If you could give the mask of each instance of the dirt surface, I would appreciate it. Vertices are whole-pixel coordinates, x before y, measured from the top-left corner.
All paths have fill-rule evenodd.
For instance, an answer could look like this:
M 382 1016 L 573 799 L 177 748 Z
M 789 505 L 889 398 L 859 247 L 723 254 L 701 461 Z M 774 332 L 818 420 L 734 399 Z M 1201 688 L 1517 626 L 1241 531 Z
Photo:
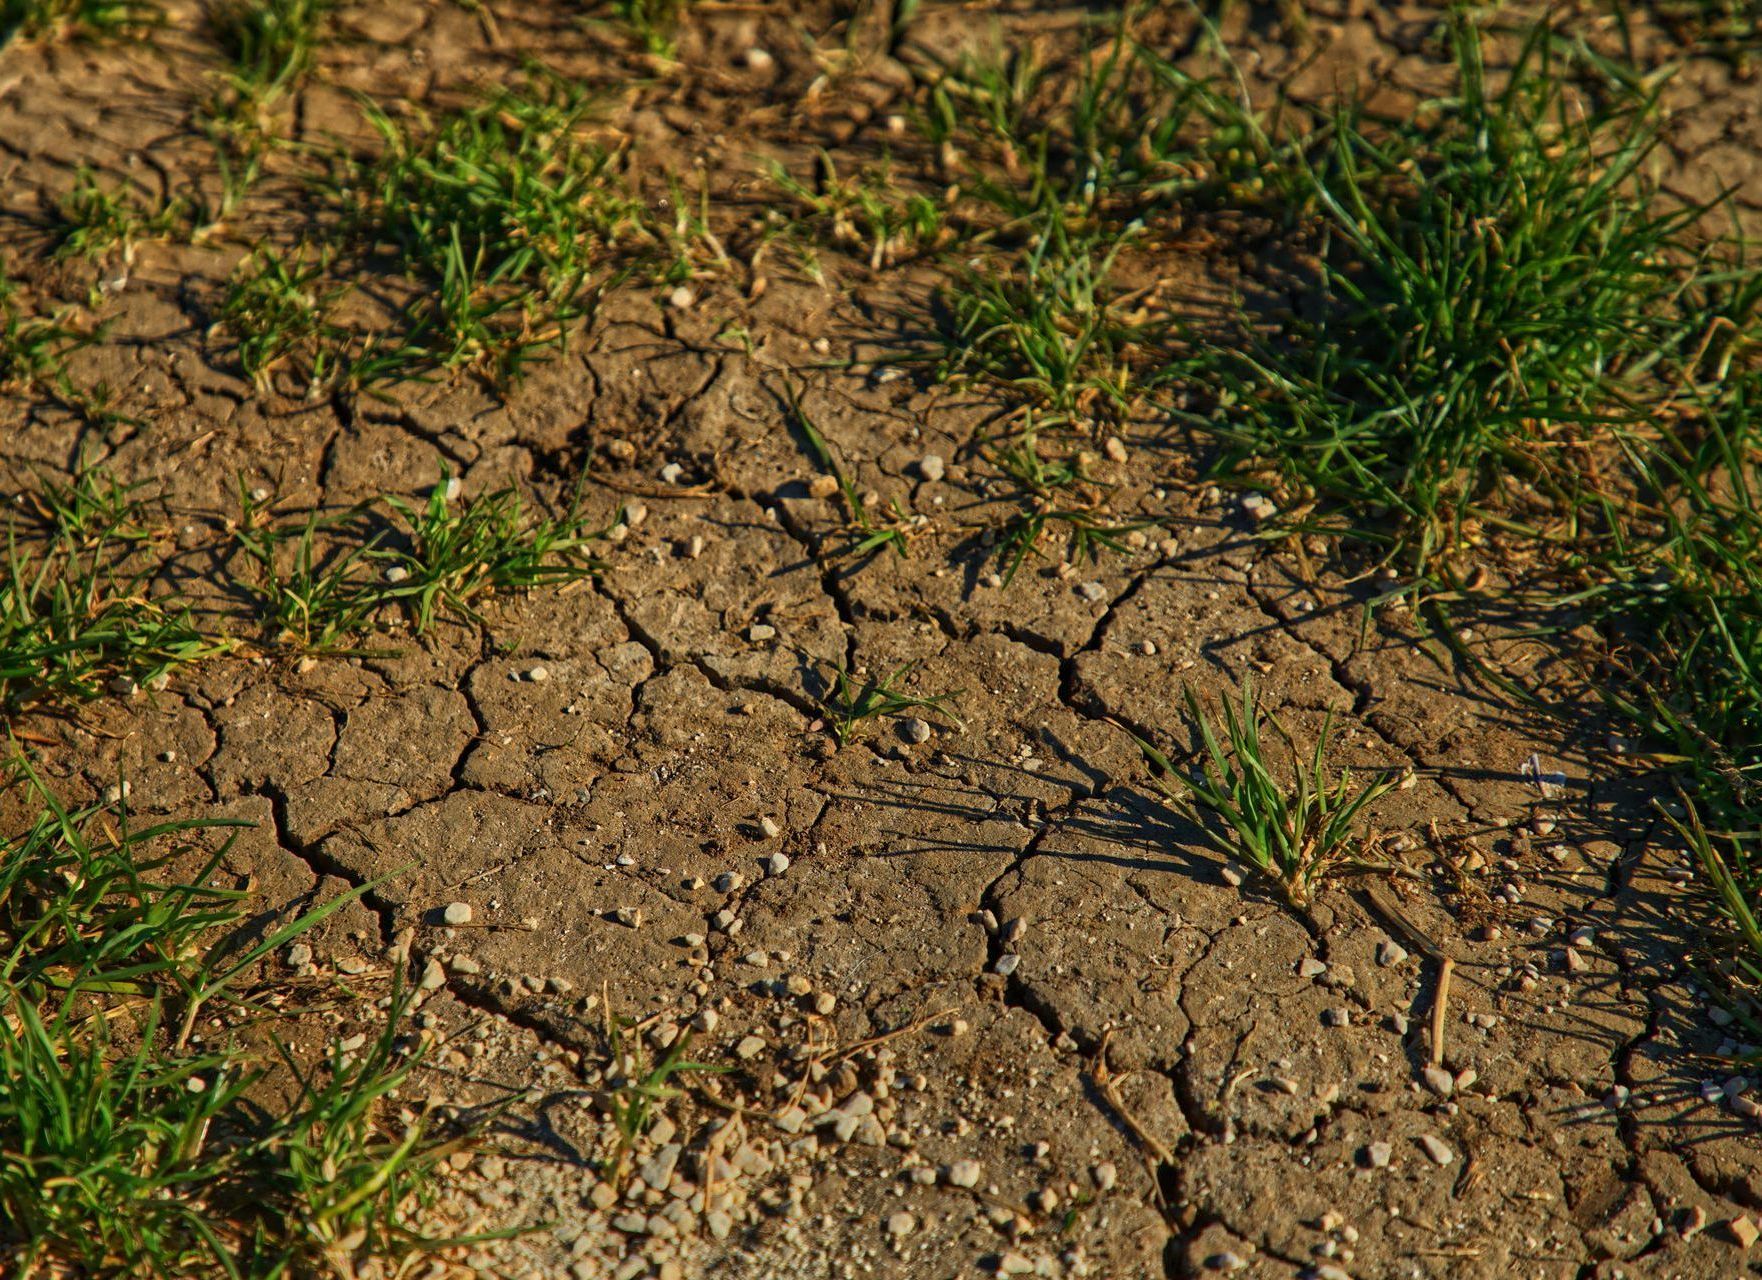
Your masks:
M 1158 522 L 1100 561 L 1031 561 L 1007 588 L 981 529 L 1000 498 L 967 447 L 1000 404 L 874 363 L 923 330 L 937 277 L 924 262 L 872 271 L 858 254 L 822 253 L 823 284 L 776 256 L 754 268 L 746 228 L 767 199 L 752 156 L 875 155 L 918 92 L 914 60 L 832 5 L 702 4 L 680 28 L 678 64 L 661 65 L 560 5 L 346 5 L 291 118 L 296 140 L 362 135 L 350 93 L 444 103 L 534 54 L 606 91 L 605 129 L 629 139 L 636 174 L 701 173 L 735 261 L 694 281 L 688 307 L 659 287 L 614 292 L 573 345 L 506 394 L 462 377 L 313 402 L 252 387 L 212 328 L 215 297 L 241 246 L 148 244 L 96 271 L 106 335 L 73 362 L 78 380 L 108 383 L 129 422 L 91 425 L 41 396 L 6 403 L 0 471 L 10 487 L 86 456 L 163 492 L 195 597 L 225 614 L 224 521 L 238 475 L 292 510 L 428 489 L 444 460 L 476 494 L 512 481 L 553 500 L 587 467 L 592 509 L 625 525 L 597 582 L 493 603 L 485 624 L 392 638 L 397 655 L 234 658 L 191 670 L 167 689 L 32 721 L 48 775 L 76 791 L 128 777 L 138 808 L 252 819 L 226 868 L 284 903 L 394 873 L 313 941 L 312 975 L 403 946 L 432 979 L 417 1018 L 436 1040 L 427 1087 L 455 1101 L 526 1089 L 495 1154 L 469 1160 L 433 1210 L 446 1229 L 546 1224 L 457 1260 L 482 1274 L 520 1276 L 1043 1276 L 1720 1277 L 1755 1267 L 1726 1223 L 1762 1211 L 1762 1151 L 1755 1124 L 1727 1106 L 1729 1038 L 1696 989 L 1690 875 L 1594 713 L 1573 724 L 1512 711 L 1395 611 L 1362 625 L 1370 584 L 1256 536 L 1250 512 L 1200 479 L 1203 454 L 1156 423 L 1127 422 L 1099 465 L 1122 511 Z M 1148 787 L 1127 725 L 1182 747 L 1180 687 L 1229 696 L 1251 677 L 1301 738 L 1337 710 L 1345 762 L 1414 771 L 1376 818 L 1406 876 L 1332 882 L 1302 913 L 1218 859 Z M 8 271 L 50 296 L 82 293 L 82 270 L 40 263 L 35 220 L 84 166 L 164 191 L 205 180 L 185 116 L 206 59 L 194 15 L 177 7 L 153 44 L 20 44 L 0 54 Z M 1323 95 L 1346 74 L 1415 94 L 1437 79 L 1426 7 L 1315 4 L 1303 35 L 1265 6 L 1236 5 L 1233 33 L 1255 84 Z M 1710 57 L 1675 73 L 1677 183 L 1762 206 L 1762 91 Z M 603 1183 L 608 1012 L 638 1018 L 649 1056 L 694 1024 L 691 1056 L 732 1070 L 688 1077 L 620 1192 Z M 842 518 L 791 423 L 786 379 L 862 488 L 925 518 L 905 558 L 835 559 Z M 964 726 L 871 721 L 840 748 L 819 699 L 836 664 L 878 677 L 911 660 L 913 692 L 950 693 Z M 916 40 L 939 49 L 998 25 L 1019 41 L 1067 39 L 1078 9 L 929 5 Z M 1548 652 L 1489 621 L 1463 638 L 1492 667 L 1533 679 Z M 236 223 L 241 235 L 300 206 L 293 162 L 280 156 Z M 1225 282 L 1237 250 L 1208 234 L 1169 248 L 1169 273 Z M 1442 956 L 1453 960 L 1442 1070 L 1426 1071 Z M 468 927 L 441 923 L 452 902 L 472 907 Z M 1567 779 L 1544 796 L 1533 764 Z

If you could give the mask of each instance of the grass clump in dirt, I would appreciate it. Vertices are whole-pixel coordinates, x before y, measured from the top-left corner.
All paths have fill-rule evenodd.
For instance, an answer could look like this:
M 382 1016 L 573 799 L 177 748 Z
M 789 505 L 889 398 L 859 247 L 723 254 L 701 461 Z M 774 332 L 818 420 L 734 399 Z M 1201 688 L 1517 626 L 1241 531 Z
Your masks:
M 90 341 L 89 336 L 69 327 L 62 319 L 30 315 L 18 302 L 18 286 L 0 270 L 0 391 L 21 392 L 55 387 L 65 394 L 69 391 L 65 371 L 67 357 L 74 350 Z
M 16 38 L 52 39 L 66 32 L 95 36 L 115 36 L 161 21 L 162 12 L 159 6 L 146 0 L 0 0 L 0 47 Z
M 674 56 L 677 31 L 691 0 L 610 0 L 608 8 L 611 19 L 629 31 L 642 45 L 645 51 L 656 56 L 670 59 Z
M 66 486 L 42 483 L 28 521 L 10 520 L 0 587 L 0 714 L 34 704 L 91 698 L 110 690 L 126 692 L 159 682 L 179 666 L 225 652 L 230 641 L 205 634 L 194 624 L 187 604 L 155 586 L 160 559 L 150 549 L 156 537 L 135 494 L 95 471 L 83 470 Z
M 1135 740 L 1158 774 L 1157 787 L 1176 810 L 1202 829 L 1220 852 L 1245 862 L 1277 883 L 1294 906 L 1308 905 L 1319 881 L 1339 866 L 1383 867 L 1364 856 L 1366 816 L 1370 807 L 1400 783 L 1397 775 L 1386 771 L 1355 788 L 1349 768 L 1334 772 L 1327 760 L 1333 725 L 1331 712 L 1307 757 L 1275 715 L 1263 717 L 1251 684 L 1244 682 L 1239 707 L 1224 699 L 1221 734 L 1191 689 L 1186 690 L 1187 707 L 1201 746 L 1200 766 L 1190 775 L 1179 774 L 1161 752 L 1140 737 Z M 1271 726 L 1291 758 L 1290 781 L 1280 780 L 1263 734 L 1263 722 Z
M 347 288 L 330 281 L 331 254 L 310 252 L 304 245 L 285 255 L 263 245 L 239 264 L 230 278 L 218 309 L 218 320 L 237 340 L 236 354 L 241 368 L 260 390 L 271 390 L 278 371 L 286 370 L 310 399 L 335 386 L 360 386 L 363 373 L 370 373 L 380 357 L 396 361 L 396 351 L 354 344 L 347 328 L 334 320 L 331 312 Z
M 444 613 L 481 623 L 474 603 L 492 594 L 567 584 L 596 573 L 600 567 L 585 551 L 606 532 L 591 530 L 581 510 L 580 490 L 560 515 L 532 517 L 518 492 L 510 487 L 456 504 L 459 484 L 443 470 L 440 481 L 421 505 L 393 495 L 329 515 L 314 510 L 298 521 L 279 518 L 241 485 L 240 510 L 233 537 L 254 571 L 242 584 L 275 641 L 318 650 L 334 649 L 377 626 L 386 610 L 398 611 L 419 635 Z
M 1095 239 L 1072 240 L 1070 231 L 1057 219 L 1047 219 L 1027 256 L 1005 268 L 981 267 L 963 272 L 948 288 L 950 323 L 946 348 L 937 370 L 940 377 L 975 376 L 1006 385 L 1028 403 L 1041 407 L 1043 425 L 1086 423 L 1100 417 L 1119 418 L 1128 407 L 1133 393 L 1126 349 L 1143 336 L 1112 304 L 1109 278 L 1124 237 L 1106 245 Z
M 1125 538 L 1150 526 L 1148 521 L 1123 521 L 1107 510 L 1111 487 L 1091 477 L 1093 458 L 1084 448 L 1043 457 L 1040 431 L 1031 416 L 1024 427 L 1013 435 L 981 446 L 981 455 L 1013 486 L 1020 513 L 1008 518 L 995 534 L 996 555 L 1004 567 L 1003 582 L 1007 587 L 1030 555 L 1042 556 L 1041 542 L 1049 530 L 1062 530 L 1066 537 L 1065 557 L 1068 562 L 1099 559 L 1103 552 L 1121 553 L 1127 549 Z
M 795 206 L 790 214 L 773 206 L 767 212 L 766 243 L 778 238 L 789 240 L 802 255 L 811 277 L 823 281 L 824 276 L 812 255 L 811 244 L 824 241 L 840 247 L 863 249 L 871 270 L 880 270 L 912 255 L 944 244 L 948 236 L 940 202 L 926 194 L 902 190 L 890 164 L 884 161 L 848 176 L 840 175 L 831 156 L 823 150 L 818 153 L 813 178 L 807 182 L 794 176 L 781 164 L 772 160 L 767 169 L 771 183 Z
M 224 77 L 228 100 L 218 114 L 235 118 L 264 111 L 299 83 L 309 69 L 335 0 L 225 0 L 208 11 L 208 25 L 226 63 Z
M 384 142 L 380 156 L 356 169 L 349 182 L 353 221 L 367 240 L 392 251 L 423 296 L 411 304 L 408 344 L 445 368 L 475 367 L 498 379 L 516 378 L 527 361 L 564 343 L 569 325 L 584 316 L 597 289 L 614 273 L 612 259 L 628 244 L 647 240 L 641 207 L 623 192 L 613 172 L 614 154 L 584 136 L 593 105 L 578 89 L 535 69 L 523 83 L 425 124 L 406 125 L 371 107 L 367 117 Z
M 1679 774 L 1684 808 L 1665 815 L 1701 865 L 1717 905 L 1731 925 L 1738 967 L 1750 985 L 1762 984 L 1762 763 L 1762 397 L 1762 377 L 1752 371 L 1738 378 L 1722 412 L 1709 414 L 1693 435 L 1667 437 L 1635 450 L 1635 465 L 1650 476 L 1658 499 L 1649 510 L 1630 514 L 1623 546 L 1596 569 L 1608 577 L 1597 593 L 1611 644 L 1610 675 L 1602 690 L 1658 746 L 1652 761 Z
M 100 260 L 119 250 L 126 260 L 132 260 L 135 247 L 140 241 L 163 238 L 188 229 L 192 225 L 191 208 L 184 200 L 149 202 L 125 184 L 107 188 L 89 168 L 79 169 L 73 188 L 58 204 L 53 227 L 56 259 Z
M 785 394 L 796 424 L 806 441 L 809 451 L 825 473 L 819 484 L 824 485 L 824 496 L 839 495 L 846 511 L 845 544 L 836 554 L 861 558 L 887 548 L 904 560 L 916 521 L 894 505 L 889 519 L 880 518 L 863 499 L 854 482 L 839 464 L 827 441 L 801 403 L 794 383 L 785 383 Z
M 606 1095 L 606 1109 L 618 1135 L 618 1144 L 601 1171 L 616 1184 L 623 1184 L 632 1150 L 665 1112 L 668 1104 L 683 1096 L 683 1090 L 672 1081 L 696 1074 L 720 1074 L 732 1071 L 732 1067 L 695 1061 L 687 1056 L 695 1033 L 688 1027 L 676 1036 L 658 1059 L 651 1059 L 640 1036 L 629 1033 L 638 1021 L 612 1014 L 609 997 L 602 992 L 606 1011 L 605 1034 L 613 1062 L 613 1076 Z
M 899 719 L 917 711 L 933 715 L 957 729 L 965 727 L 948 705 L 960 691 L 931 695 L 919 695 L 908 692 L 903 686 L 917 665 L 915 661 L 903 664 L 879 680 L 863 680 L 841 666 L 834 667 L 832 685 L 825 702 L 830 727 L 840 745 L 850 742 L 860 726 L 871 719 L 886 718 Z
M 1540 28 L 1529 37 L 1501 89 L 1488 81 L 1480 31 L 1460 14 L 1451 21 L 1460 84 L 1452 97 L 1425 105 L 1413 120 L 1379 127 L 1353 106 L 1340 109 L 1304 172 L 1317 218 L 1302 225 L 1316 247 L 1318 304 L 1311 313 L 1195 341 L 1186 382 L 1216 403 L 1215 412 L 1195 419 L 1224 443 L 1235 470 L 1277 472 L 1304 512 L 1319 506 L 1342 515 L 1334 527 L 1427 575 L 1457 550 L 1499 529 L 1533 542 L 1576 535 L 1598 460 L 1620 433 L 1650 424 L 1710 367 L 1703 339 L 1722 313 L 1748 328 L 1757 290 L 1696 244 L 1691 229 L 1706 209 L 1667 200 L 1646 167 L 1657 142 L 1654 97 L 1607 86 L 1613 105 L 1592 110 L 1571 93 L 1554 65 L 1555 38 Z
M 392 1105 L 418 1059 L 406 1051 L 396 1027 L 404 1001 L 394 992 L 387 1029 L 355 1057 L 335 1051 L 316 1069 L 299 1068 L 283 1049 L 287 1102 L 267 1105 L 259 1088 L 270 1064 L 233 1036 L 205 1032 L 203 1048 L 191 1043 L 195 1014 L 267 1017 L 266 989 L 251 976 L 261 959 L 360 895 L 351 890 L 230 953 L 218 946 L 246 917 L 246 894 L 215 882 L 227 842 L 209 854 L 199 847 L 213 832 L 241 823 L 190 821 L 136 828 L 122 809 L 68 810 L 16 762 L 8 776 L 36 816 L 0 843 L 0 1246 L 18 1274 L 134 1275 L 160 1277 L 350 1275 L 366 1256 L 395 1257 L 427 1244 L 405 1219 L 436 1162 L 453 1148 L 429 1135 L 424 1117 Z

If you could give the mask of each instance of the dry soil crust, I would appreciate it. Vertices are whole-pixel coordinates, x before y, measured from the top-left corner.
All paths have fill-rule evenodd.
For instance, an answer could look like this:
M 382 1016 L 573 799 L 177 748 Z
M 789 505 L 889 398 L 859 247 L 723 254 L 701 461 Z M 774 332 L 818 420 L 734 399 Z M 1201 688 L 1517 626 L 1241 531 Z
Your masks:
M 1748 1264 L 1721 1222 L 1762 1209 L 1756 1131 L 1703 1093 L 1697 1055 L 1723 1041 L 1681 965 L 1697 908 L 1590 720 L 1573 734 L 1505 712 L 1391 616 L 1361 635 L 1362 587 L 1310 576 L 1259 542 L 1233 501 L 1192 484 L 1176 443 L 1130 432 L 1114 478 L 1168 528 L 1126 554 L 1068 572 L 1032 567 L 1002 590 L 969 528 L 985 497 L 958 462 L 934 482 L 916 468 L 927 453 L 952 460 L 997 406 L 867 371 L 925 273 L 874 279 L 842 264 L 830 288 L 779 276 L 756 302 L 742 280 L 706 281 L 689 311 L 642 292 L 614 297 L 582 340 L 507 398 L 467 383 L 404 386 L 392 401 L 294 403 L 256 394 L 204 330 L 229 253 L 147 246 L 113 292 L 114 325 L 79 370 L 110 381 L 136 425 L 98 432 L 41 403 L 8 405 L 4 474 L 68 465 L 84 448 L 125 478 L 158 481 L 198 560 L 239 472 L 294 506 L 421 490 L 444 457 L 476 493 L 510 479 L 544 488 L 592 460 L 598 508 L 644 507 L 593 586 L 497 604 L 486 635 L 451 629 L 391 657 L 219 663 L 147 696 L 33 726 L 60 739 L 48 767 L 70 785 L 104 786 L 124 770 L 141 804 L 254 819 L 228 868 L 289 901 L 405 868 L 319 937 L 316 973 L 412 936 L 415 972 L 434 976 L 420 1016 L 440 1036 L 433 1087 L 466 1099 L 506 1085 L 536 1091 L 506 1154 L 479 1160 L 439 1209 L 447 1224 L 556 1223 L 468 1259 L 483 1274 L 926 1277 L 1002 1271 L 1128 1277 L 1236 1269 L 1249 1276 L 1727 1276 Z M 1417 770 L 1379 819 L 1413 865 L 1440 867 L 1383 889 L 1454 963 L 1444 1074 L 1425 1076 L 1439 965 L 1347 881 L 1300 914 L 1221 864 L 1145 787 L 1125 724 L 1173 732 L 1181 684 L 1226 695 L 1252 676 L 1300 735 L 1340 708 L 1345 759 Z M 618 97 L 611 119 L 664 161 L 703 155 L 737 198 L 748 166 L 725 134 L 755 100 L 754 137 L 863 146 L 911 77 L 883 58 L 807 97 L 817 67 L 795 30 L 832 14 L 707 3 L 683 36 L 682 66 Z M 0 138 L 18 211 L 67 188 L 75 164 L 178 183 L 185 88 L 202 55 L 171 36 L 161 56 L 105 45 L 18 46 L 0 55 Z M 527 49 L 612 85 L 631 63 L 544 6 L 498 6 L 495 30 L 453 5 L 353 6 L 294 115 L 300 137 L 357 127 L 343 89 L 442 98 Z M 590 1164 L 608 1140 L 592 1098 L 606 1075 L 605 1000 L 660 1042 L 697 1019 L 693 1056 L 728 1064 L 636 1151 L 637 1176 L 615 1201 Z M 835 505 L 807 496 L 814 470 L 786 425 L 784 374 L 859 481 L 931 520 L 908 560 L 834 561 Z M 815 684 L 840 662 L 880 675 L 911 659 L 917 691 L 956 691 L 964 726 L 915 743 L 886 723 L 838 750 L 821 724 Z M 1711 61 L 1680 73 L 1700 104 L 1681 130 L 1684 183 L 1739 179 L 1757 202 L 1758 96 Z M 1434 74 L 1412 33 L 1433 11 L 1355 7 L 1317 14 L 1331 55 L 1308 64 L 1321 92 L 1342 61 L 1421 86 Z M 1538 653 L 1488 630 L 1470 641 L 1494 665 L 1525 672 Z M 1250 30 L 1251 70 L 1270 84 L 1297 56 Z M 1524 769 L 1533 752 L 1569 776 L 1564 796 L 1543 798 Z M 450 902 L 472 905 L 468 928 L 440 922 Z M 1063 30 L 1059 12 L 1011 18 Z M 721 338 L 737 320 L 751 350 Z

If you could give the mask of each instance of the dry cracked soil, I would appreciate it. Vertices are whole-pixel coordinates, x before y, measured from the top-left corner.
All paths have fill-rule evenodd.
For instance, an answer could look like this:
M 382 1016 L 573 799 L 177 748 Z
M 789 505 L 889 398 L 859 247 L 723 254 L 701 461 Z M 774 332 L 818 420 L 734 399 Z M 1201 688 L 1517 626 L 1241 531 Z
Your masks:
M 212 328 L 214 299 L 243 248 L 222 239 L 197 247 L 148 242 L 98 272 L 106 329 L 72 369 L 111 388 L 120 418 L 91 423 L 45 397 L 8 398 L 0 473 L 14 491 L 85 456 L 162 495 L 193 596 L 225 612 L 224 519 L 239 475 L 291 511 L 427 490 L 444 462 L 474 495 L 510 482 L 555 501 L 584 470 L 590 511 L 624 522 L 596 580 L 492 601 L 483 621 L 315 659 L 246 653 L 181 671 L 166 689 L 26 721 L 56 786 L 97 791 L 126 775 L 138 811 L 250 819 L 224 868 L 278 905 L 387 877 L 284 961 L 301 978 L 381 971 L 407 951 L 432 1049 L 424 1087 L 457 1102 L 521 1091 L 488 1152 L 460 1158 L 431 1213 L 445 1229 L 538 1225 L 434 1262 L 437 1272 L 508 1276 L 938 1276 L 1729 1277 L 1756 1266 L 1733 1229 L 1762 1211 L 1762 1147 L 1708 1055 L 1731 1046 L 1687 964 L 1698 918 L 1685 854 L 1663 838 L 1605 720 L 1516 710 L 1397 611 L 1362 612 L 1376 588 L 1256 534 L 1252 513 L 1201 480 L 1202 451 L 1151 423 L 1126 422 L 1098 465 L 1120 511 L 1157 522 L 1101 560 L 1034 559 L 1005 587 L 983 528 L 1008 502 L 968 447 L 1000 407 L 986 389 L 943 386 L 880 359 L 922 334 L 938 278 L 925 261 L 878 269 L 833 250 L 818 281 L 781 260 L 701 274 L 687 299 L 638 285 L 612 291 L 576 340 L 510 390 L 460 376 L 314 400 L 252 386 Z M 702 3 L 680 27 L 678 62 L 659 64 L 561 4 L 345 4 L 291 115 L 295 143 L 362 136 L 351 93 L 435 103 L 537 55 L 602 92 L 606 123 L 644 170 L 700 173 L 735 228 L 764 206 L 752 155 L 873 154 L 920 88 L 911 62 L 878 51 L 832 64 L 820 39 L 849 25 L 848 6 Z M 1304 740 L 1335 710 L 1340 760 L 1412 771 L 1375 815 L 1378 838 L 1408 874 L 1332 881 L 1302 911 L 1219 857 L 1150 788 L 1128 728 L 1180 740 L 1182 687 L 1230 697 L 1249 679 Z M 193 13 L 178 5 L 153 42 L 23 42 L 0 53 L 0 135 L 13 274 L 58 283 L 30 228 L 86 167 L 171 192 L 198 181 L 187 103 L 207 65 Z M 1236 38 L 1255 82 L 1322 94 L 1345 74 L 1415 92 L 1436 72 L 1425 6 L 1315 3 L 1301 39 L 1262 6 L 1238 6 Z M 1678 180 L 1762 205 L 1762 92 L 1721 59 L 1700 58 L 1674 78 Z M 691 1057 L 727 1070 L 688 1074 L 616 1184 L 602 1180 L 613 1015 L 651 1061 L 691 1027 Z M 920 517 L 907 557 L 838 558 L 843 517 L 792 422 L 790 386 L 861 488 Z M 841 745 L 827 728 L 824 684 L 839 665 L 874 679 L 907 664 L 914 694 L 951 693 L 958 718 L 872 719 Z M 989 23 L 1024 41 L 1065 38 L 1075 6 L 927 5 L 923 42 L 956 42 Z M 1490 667 L 1542 683 L 1557 656 L 1490 620 L 1464 641 Z M 1170 273 L 1223 279 L 1236 251 L 1209 232 L 1171 247 Z M 272 217 L 298 186 L 272 167 L 250 210 Z M 1441 1065 L 1429 1039 L 1444 959 L 1451 969 Z

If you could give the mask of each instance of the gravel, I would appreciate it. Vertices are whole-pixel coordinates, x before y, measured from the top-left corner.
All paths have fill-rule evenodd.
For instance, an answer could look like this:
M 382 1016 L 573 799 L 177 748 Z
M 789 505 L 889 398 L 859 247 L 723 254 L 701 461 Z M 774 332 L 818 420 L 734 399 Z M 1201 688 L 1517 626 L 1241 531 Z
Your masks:
M 964 1188 L 976 1187 L 982 1174 L 982 1167 L 978 1161 L 970 1159 L 955 1160 L 945 1171 L 945 1178 L 949 1186 Z
M 443 922 L 448 926 L 456 927 L 469 924 L 473 918 L 473 908 L 466 902 L 454 902 L 445 906 L 442 915 Z

